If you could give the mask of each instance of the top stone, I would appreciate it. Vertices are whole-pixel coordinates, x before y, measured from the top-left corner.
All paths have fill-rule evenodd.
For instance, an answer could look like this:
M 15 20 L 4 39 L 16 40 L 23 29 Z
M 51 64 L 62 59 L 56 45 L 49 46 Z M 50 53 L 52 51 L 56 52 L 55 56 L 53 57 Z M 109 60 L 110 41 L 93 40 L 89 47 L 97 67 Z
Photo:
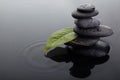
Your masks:
M 86 4 L 88 3 L 85 4 L 81 4 L 77 9 L 78 11 L 83 12 L 93 12 L 95 10 L 95 6 L 91 4 Z
M 82 4 L 77 8 L 78 9 L 72 12 L 72 17 L 76 19 L 84 18 L 88 18 L 93 17 L 99 14 L 98 10 L 96 10 L 94 5 L 90 4 Z

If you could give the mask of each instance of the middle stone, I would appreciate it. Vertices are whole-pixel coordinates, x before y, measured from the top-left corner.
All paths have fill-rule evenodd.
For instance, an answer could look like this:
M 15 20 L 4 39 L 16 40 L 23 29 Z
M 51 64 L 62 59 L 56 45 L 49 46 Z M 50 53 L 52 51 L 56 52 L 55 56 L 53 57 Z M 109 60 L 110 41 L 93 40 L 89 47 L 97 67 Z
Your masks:
M 78 26 L 76 27 L 83 28 L 94 28 L 99 26 L 100 25 L 100 21 L 94 18 L 86 18 L 82 19 L 78 19 L 73 22 Z

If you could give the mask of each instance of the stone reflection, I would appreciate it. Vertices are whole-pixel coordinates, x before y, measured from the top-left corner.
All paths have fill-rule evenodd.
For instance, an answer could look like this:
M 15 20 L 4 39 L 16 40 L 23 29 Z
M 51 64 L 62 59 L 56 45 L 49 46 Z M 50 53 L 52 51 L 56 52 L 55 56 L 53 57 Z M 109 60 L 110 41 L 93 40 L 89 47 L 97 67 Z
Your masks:
M 67 63 L 72 62 L 73 64 L 69 70 L 71 75 L 78 78 L 85 78 L 89 76 L 90 76 L 91 72 L 91 68 L 92 69 L 97 65 L 104 63 L 109 59 L 109 55 L 108 55 L 110 48 L 109 44 L 106 42 L 101 40 L 99 41 L 94 45 L 90 47 L 83 47 L 83 46 L 75 48 L 69 46 L 61 47 L 57 47 L 49 51 L 46 56 L 47 57 L 57 62 L 65 62 Z
M 84 78 L 88 77 L 91 73 L 91 69 L 92 69 L 97 65 L 101 64 L 105 62 L 109 59 L 109 57 L 107 54 L 106 56 L 98 58 L 93 58 L 82 56 L 73 56 L 71 60 L 73 63 L 73 65 L 70 69 L 70 74 L 75 77 L 80 78 Z

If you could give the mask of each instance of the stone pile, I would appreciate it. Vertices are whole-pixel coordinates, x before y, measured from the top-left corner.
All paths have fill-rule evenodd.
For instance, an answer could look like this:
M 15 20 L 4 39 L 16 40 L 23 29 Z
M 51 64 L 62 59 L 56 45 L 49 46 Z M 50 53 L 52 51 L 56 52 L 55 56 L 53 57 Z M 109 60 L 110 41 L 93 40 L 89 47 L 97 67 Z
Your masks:
M 105 48 L 107 47 L 108 49 L 109 45 L 107 43 L 101 40 L 100 41 L 100 37 L 106 37 L 112 35 L 113 33 L 112 29 L 110 27 L 103 25 L 101 25 L 100 21 L 97 19 L 93 18 L 93 17 L 98 15 L 99 14 L 98 10 L 96 10 L 95 6 L 91 4 L 82 4 L 77 8 L 78 9 L 72 12 L 72 17 L 75 18 L 74 24 L 75 23 L 74 31 L 77 35 L 78 33 L 78 37 L 75 39 L 65 44 L 71 46 L 76 49 L 80 50 L 82 46 L 83 47 L 87 47 L 86 51 L 87 50 L 89 49 L 87 48 L 92 48 L 94 45 L 94 49 L 97 44 L 97 47 L 104 45 L 103 47 Z M 100 57 L 106 55 L 106 54 L 102 55 L 99 55 Z M 101 43 L 103 44 L 98 44 Z

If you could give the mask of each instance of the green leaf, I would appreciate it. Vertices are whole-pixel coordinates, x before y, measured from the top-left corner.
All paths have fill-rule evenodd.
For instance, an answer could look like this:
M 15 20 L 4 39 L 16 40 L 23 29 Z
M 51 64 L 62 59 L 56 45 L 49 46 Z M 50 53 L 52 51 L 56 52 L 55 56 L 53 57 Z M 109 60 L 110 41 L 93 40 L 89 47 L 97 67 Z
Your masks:
M 46 47 L 44 49 L 45 54 L 48 50 L 55 47 L 68 42 L 76 38 L 78 36 L 76 35 L 78 34 L 74 33 L 73 28 L 69 27 L 65 28 L 64 28 L 53 33 L 51 35 L 48 39 L 47 44 L 46 42 Z

